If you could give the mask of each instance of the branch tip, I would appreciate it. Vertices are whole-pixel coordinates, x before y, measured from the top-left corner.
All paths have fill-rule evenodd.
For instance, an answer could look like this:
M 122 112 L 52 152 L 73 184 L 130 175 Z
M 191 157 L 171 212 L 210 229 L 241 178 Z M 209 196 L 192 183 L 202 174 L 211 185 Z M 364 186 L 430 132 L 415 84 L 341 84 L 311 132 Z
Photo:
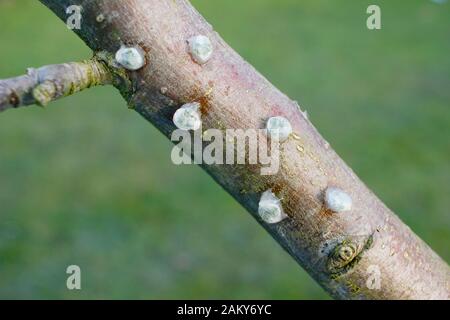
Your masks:
M 94 86 L 112 84 L 112 76 L 106 64 L 95 57 L 81 62 L 74 62 L 44 66 L 38 69 L 32 68 L 28 68 L 26 74 L 18 77 L 0 80 L 0 112 L 8 109 L 35 104 L 44 107 L 52 101 L 72 94 Z

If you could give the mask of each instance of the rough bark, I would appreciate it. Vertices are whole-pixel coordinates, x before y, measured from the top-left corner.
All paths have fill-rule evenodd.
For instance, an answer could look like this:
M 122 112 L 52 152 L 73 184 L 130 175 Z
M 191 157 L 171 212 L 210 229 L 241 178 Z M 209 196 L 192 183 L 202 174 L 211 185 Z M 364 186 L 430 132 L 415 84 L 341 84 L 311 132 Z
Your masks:
M 187 0 L 40 0 L 63 20 L 67 19 L 66 8 L 72 5 L 83 5 L 82 29 L 76 32 L 94 52 L 102 52 L 105 62 L 122 81 L 114 83 L 129 105 L 157 127 L 164 135 L 169 136 L 175 128 L 172 122 L 173 113 L 182 104 L 194 101 L 201 102 L 203 128 L 263 128 L 266 120 L 273 115 L 281 115 L 289 119 L 295 132 L 282 146 L 281 171 L 275 176 L 261 176 L 257 165 L 224 165 L 204 166 L 205 170 L 254 216 L 258 221 L 298 262 L 327 291 L 335 298 L 348 299 L 449 299 L 449 267 L 365 186 L 330 147 L 295 103 L 278 90 L 228 46 Z M 147 63 L 145 67 L 133 72 L 120 70 L 110 61 L 122 44 L 139 46 L 145 50 Z M 276 224 L 265 224 L 257 214 L 259 200 L 262 192 L 270 189 L 281 199 L 287 218 Z M 328 186 L 336 186 L 346 191 L 353 198 L 353 209 L 345 213 L 332 213 L 324 207 L 324 193 Z M 187 39 L 198 34 L 207 35 L 215 46 L 213 56 L 207 64 L 199 65 L 188 54 Z M 371 281 L 371 270 L 380 270 L 381 284 L 380 289 L 369 289 L 367 283 Z

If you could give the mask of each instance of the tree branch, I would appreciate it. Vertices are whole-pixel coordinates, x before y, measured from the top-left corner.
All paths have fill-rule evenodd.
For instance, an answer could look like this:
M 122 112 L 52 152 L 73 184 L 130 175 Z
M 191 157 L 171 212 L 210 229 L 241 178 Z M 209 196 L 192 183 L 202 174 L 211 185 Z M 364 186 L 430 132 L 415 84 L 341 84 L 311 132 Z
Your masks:
M 111 84 L 112 80 L 111 74 L 105 64 L 95 57 L 81 62 L 73 62 L 69 63 L 44 66 L 37 69 L 31 68 L 27 69 L 27 74 L 18 77 L 2 80 L 0 80 L 0 112 L 12 108 L 37 104 L 41 106 L 45 106 L 50 102 L 59 98 L 67 96 L 93 86 Z
M 104 51 L 111 58 L 122 45 L 140 46 L 145 54 L 146 65 L 140 70 L 119 72 L 108 57 L 104 60 L 110 69 L 124 80 L 115 84 L 130 106 L 151 122 L 168 137 L 175 128 L 172 118 L 177 108 L 186 103 L 196 101 L 201 104 L 201 119 L 205 130 L 211 128 L 264 128 L 267 119 L 274 116 L 282 116 L 290 120 L 294 133 L 282 145 L 281 171 L 275 176 L 261 176 L 258 165 L 220 165 L 204 166 L 205 170 L 254 216 L 257 220 L 309 273 L 327 291 L 335 298 L 348 299 L 449 299 L 450 272 L 447 264 L 439 257 L 371 192 L 329 146 L 306 117 L 300 111 L 297 105 L 272 85 L 227 45 L 187 0 L 40 0 L 62 19 L 66 21 L 66 8 L 72 5 L 83 6 L 82 30 L 74 30 L 94 52 Z M 266 223 L 258 213 L 258 205 L 262 194 L 271 189 L 280 202 L 287 218 L 277 223 Z M 189 39 L 200 34 L 210 39 L 214 52 L 210 58 L 208 52 L 198 50 L 199 58 L 189 55 Z M 335 202 L 331 207 L 349 209 L 342 213 L 330 211 L 325 205 L 331 189 L 336 194 L 335 186 L 344 191 L 354 202 L 350 210 L 346 196 L 344 205 Z M 380 288 L 370 286 L 371 277 L 377 269 L 381 280 Z M 7 105 L 16 105 L 14 97 Z

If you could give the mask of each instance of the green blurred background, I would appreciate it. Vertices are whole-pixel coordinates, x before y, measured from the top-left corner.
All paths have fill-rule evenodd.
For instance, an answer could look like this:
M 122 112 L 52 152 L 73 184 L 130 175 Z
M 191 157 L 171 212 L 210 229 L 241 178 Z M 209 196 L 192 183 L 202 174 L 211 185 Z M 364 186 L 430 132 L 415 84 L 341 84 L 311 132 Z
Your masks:
M 96 88 L 51 104 L 47 109 L 29 108 L 8 111 L 0 115 L 0 298 L 161 298 L 326 299 L 327 295 L 263 230 L 237 203 L 196 166 L 173 166 L 170 160 L 171 143 L 136 113 L 129 110 L 113 88 Z M 450 260 L 449 184 L 450 180 L 450 3 L 437 4 L 430 1 L 241 0 L 194 0 L 194 4 L 233 47 L 277 86 L 307 109 L 314 124 L 369 187 L 446 260 Z M 0 79 L 22 74 L 27 67 L 84 59 L 90 56 L 88 48 L 38 1 L 0 0 Z M 382 31 L 369 31 L 366 27 L 366 7 L 374 3 L 381 5 Z M 66 290 L 66 266 L 78 264 L 82 271 L 82 291 Z

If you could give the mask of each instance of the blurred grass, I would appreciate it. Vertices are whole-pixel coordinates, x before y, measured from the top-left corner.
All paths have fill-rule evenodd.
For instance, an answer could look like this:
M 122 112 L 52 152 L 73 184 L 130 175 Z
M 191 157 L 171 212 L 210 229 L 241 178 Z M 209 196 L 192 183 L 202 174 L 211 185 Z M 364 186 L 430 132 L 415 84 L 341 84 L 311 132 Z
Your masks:
M 9 111 L 0 115 L 0 298 L 199 298 L 312 299 L 328 297 L 234 201 L 196 166 L 172 166 L 170 159 L 171 144 L 149 124 L 127 108 L 118 93 L 110 88 L 96 88 L 51 104 L 45 111 L 35 107 Z M 450 3 L 438 5 L 428 1 L 376 1 L 382 8 L 383 30 L 369 32 L 365 26 L 367 1 L 283 0 L 206 1 L 196 0 L 194 4 L 231 45 L 276 85 L 307 109 L 313 122 L 339 153 L 360 176 L 407 224 L 449 262 L 450 217 L 448 213 L 450 172 L 450 58 Z M 45 8 L 36 1 L 0 0 L 0 79 L 23 73 L 26 67 L 83 59 L 90 55 L 88 48 Z M 70 263 L 81 266 L 83 291 L 73 292 L 65 288 L 65 269 Z

